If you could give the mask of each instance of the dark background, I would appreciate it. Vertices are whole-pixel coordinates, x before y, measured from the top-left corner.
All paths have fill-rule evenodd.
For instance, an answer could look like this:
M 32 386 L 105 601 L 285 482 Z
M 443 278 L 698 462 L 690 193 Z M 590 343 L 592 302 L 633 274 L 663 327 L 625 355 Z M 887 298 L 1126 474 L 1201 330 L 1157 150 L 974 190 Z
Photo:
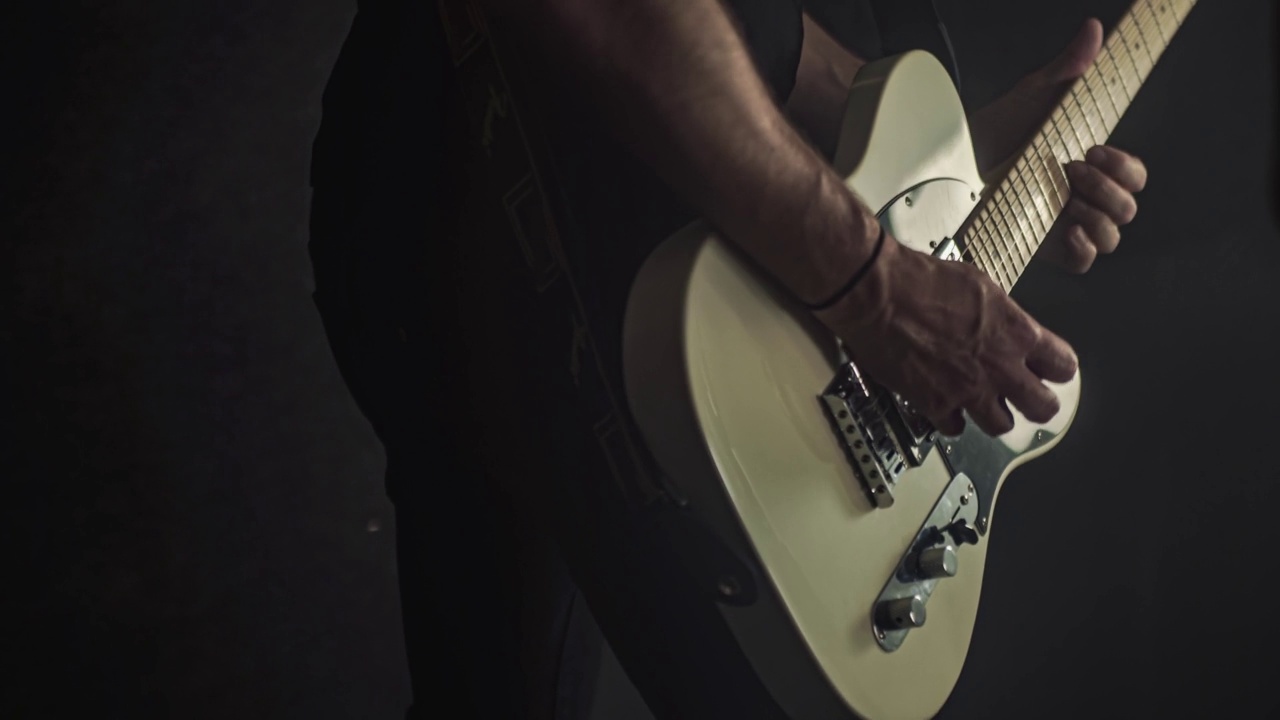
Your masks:
M 8 114 L 22 126 L 4 149 L 15 232 L 5 234 L 1 298 L 14 301 L 2 327 L 9 413 L 4 435 L 4 538 L 14 557 L 4 588 L 4 718 L 111 717 L 391 719 L 408 701 L 381 451 L 341 383 L 312 307 L 306 250 L 307 172 L 321 91 L 353 13 L 348 1 L 53 3 L 13 21 L 6 49 Z M 1080 351 L 1085 400 L 1075 427 L 1055 452 L 1015 473 L 1000 500 L 979 624 L 967 668 L 944 715 L 951 718 L 1198 717 L 1262 718 L 1276 713 L 1278 618 L 1271 589 L 1280 473 L 1270 455 L 1276 439 L 1280 247 L 1270 208 L 1274 76 L 1272 2 L 1221 0 L 1200 4 L 1112 139 L 1148 162 L 1152 180 L 1119 252 L 1082 279 L 1035 270 L 1014 295 Z M 1057 51 L 1090 13 L 1112 24 L 1126 1 L 945 0 L 943 4 L 963 66 L 967 102 L 981 104 Z

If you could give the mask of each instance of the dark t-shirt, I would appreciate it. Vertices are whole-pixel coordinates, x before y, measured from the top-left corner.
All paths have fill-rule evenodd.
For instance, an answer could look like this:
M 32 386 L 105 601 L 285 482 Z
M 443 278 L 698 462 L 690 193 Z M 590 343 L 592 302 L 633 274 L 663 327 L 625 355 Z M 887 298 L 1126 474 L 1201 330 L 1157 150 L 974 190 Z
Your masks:
M 655 173 L 608 132 L 592 108 L 582 105 L 580 92 L 560 94 L 546 88 L 532 88 L 552 163 L 544 172 L 559 207 L 564 231 L 559 236 L 577 283 L 606 362 L 617 359 L 609 356 L 620 350 L 622 318 L 633 279 L 646 258 L 664 239 L 698 217 Z M 757 68 L 779 105 L 786 102 L 794 86 L 803 40 L 802 12 L 818 10 L 822 22 L 835 25 L 842 40 L 861 56 L 879 57 L 879 40 L 868 0 L 726 0 L 725 5 L 736 21 Z
M 444 107 L 457 100 L 449 93 L 453 71 L 435 4 L 416 0 L 360 0 L 358 15 L 324 94 L 322 129 L 315 145 L 312 176 L 315 186 L 351 187 L 355 193 L 410 184 L 423 196 L 436 199 L 436 208 L 452 205 L 458 174 L 450 165 L 457 148 L 467 144 L 465 131 L 449 124 Z M 557 96 L 527 87 L 512 89 L 536 97 L 553 167 L 542 169 L 560 216 L 561 240 L 601 332 L 608 334 L 618 328 L 631 281 L 643 260 L 665 238 L 696 217 L 648 168 L 629 154 L 571 94 Z M 803 39 L 802 12 L 806 10 L 844 45 L 869 60 L 886 53 L 879 30 L 888 16 L 891 30 L 903 25 L 904 8 L 913 7 L 916 19 L 932 11 L 932 0 L 725 0 L 736 20 L 758 69 L 781 105 L 792 91 Z M 408 245 L 423 242 L 421 236 L 356 235 L 342 256 L 366 258 L 365 267 L 392 267 L 416 253 Z M 405 212 L 424 212 L 425 204 L 417 203 Z
M 326 87 L 322 104 L 323 122 L 313 161 L 313 182 L 331 185 L 358 174 L 366 178 L 360 183 L 392 181 L 404 173 L 420 180 L 424 174 L 444 174 L 442 147 L 456 141 L 438 118 L 451 70 L 435 4 L 418 0 L 359 0 L 357 16 Z M 737 19 L 760 73 L 782 102 L 792 90 L 802 39 L 801 6 L 842 42 L 867 59 L 881 56 L 881 44 L 872 0 L 728 0 L 727 6 Z M 895 0 L 875 0 L 880 4 L 895 4 Z

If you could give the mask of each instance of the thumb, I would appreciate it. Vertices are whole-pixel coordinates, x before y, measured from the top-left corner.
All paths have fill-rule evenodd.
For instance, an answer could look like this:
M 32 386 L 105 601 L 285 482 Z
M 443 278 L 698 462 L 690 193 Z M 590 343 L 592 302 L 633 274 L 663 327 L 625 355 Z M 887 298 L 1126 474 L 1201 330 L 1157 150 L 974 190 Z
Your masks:
M 1073 39 L 1062 52 L 1039 72 L 1041 82 L 1048 85 L 1056 85 L 1077 79 L 1091 66 L 1100 51 L 1104 35 L 1101 22 L 1091 17 L 1082 26 Z

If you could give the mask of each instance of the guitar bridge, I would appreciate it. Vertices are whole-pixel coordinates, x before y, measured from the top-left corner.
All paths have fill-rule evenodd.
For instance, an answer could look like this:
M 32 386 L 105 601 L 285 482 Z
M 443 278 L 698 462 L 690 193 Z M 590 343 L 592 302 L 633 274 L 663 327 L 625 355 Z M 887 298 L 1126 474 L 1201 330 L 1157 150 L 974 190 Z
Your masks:
M 867 383 L 852 363 L 846 363 L 821 396 L 829 420 L 856 474 L 874 505 L 881 508 L 889 507 L 894 503 L 893 488 L 899 476 L 906 469 L 906 463 L 886 419 L 885 395 L 875 386 Z
M 893 490 L 899 477 L 907 468 L 921 465 L 935 443 L 936 433 L 927 421 L 897 395 L 864 378 L 852 362 L 846 362 L 821 396 L 823 407 L 835 433 L 854 471 L 871 501 L 878 508 L 888 508 L 894 504 Z

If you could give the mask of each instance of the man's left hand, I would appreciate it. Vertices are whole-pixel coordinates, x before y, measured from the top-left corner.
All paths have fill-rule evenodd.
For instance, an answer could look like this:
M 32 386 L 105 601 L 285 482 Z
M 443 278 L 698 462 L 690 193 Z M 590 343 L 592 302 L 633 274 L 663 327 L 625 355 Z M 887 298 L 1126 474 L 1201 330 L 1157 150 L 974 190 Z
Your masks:
M 1065 170 L 1073 192 L 1062 215 L 1046 240 L 1046 248 L 1061 265 L 1074 272 L 1083 273 L 1090 268 L 1098 255 L 1114 252 L 1120 240 L 1120 228 L 1132 222 L 1137 212 L 1136 194 L 1146 186 L 1147 168 L 1138 158 L 1114 147 L 1104 145 L 1090 148 L 1084 160 L 1068 163 Z M 1073 41 L 1049 64 L 1025 77 L 1010 92 L 974 114 L 970 122 L 979 164 L 985 176 L 1020 151 L 1044 122 L 1072 83 L 1091 66 L 1101 49 L 1104 31 L 1099 20 L 1089 19 Z

